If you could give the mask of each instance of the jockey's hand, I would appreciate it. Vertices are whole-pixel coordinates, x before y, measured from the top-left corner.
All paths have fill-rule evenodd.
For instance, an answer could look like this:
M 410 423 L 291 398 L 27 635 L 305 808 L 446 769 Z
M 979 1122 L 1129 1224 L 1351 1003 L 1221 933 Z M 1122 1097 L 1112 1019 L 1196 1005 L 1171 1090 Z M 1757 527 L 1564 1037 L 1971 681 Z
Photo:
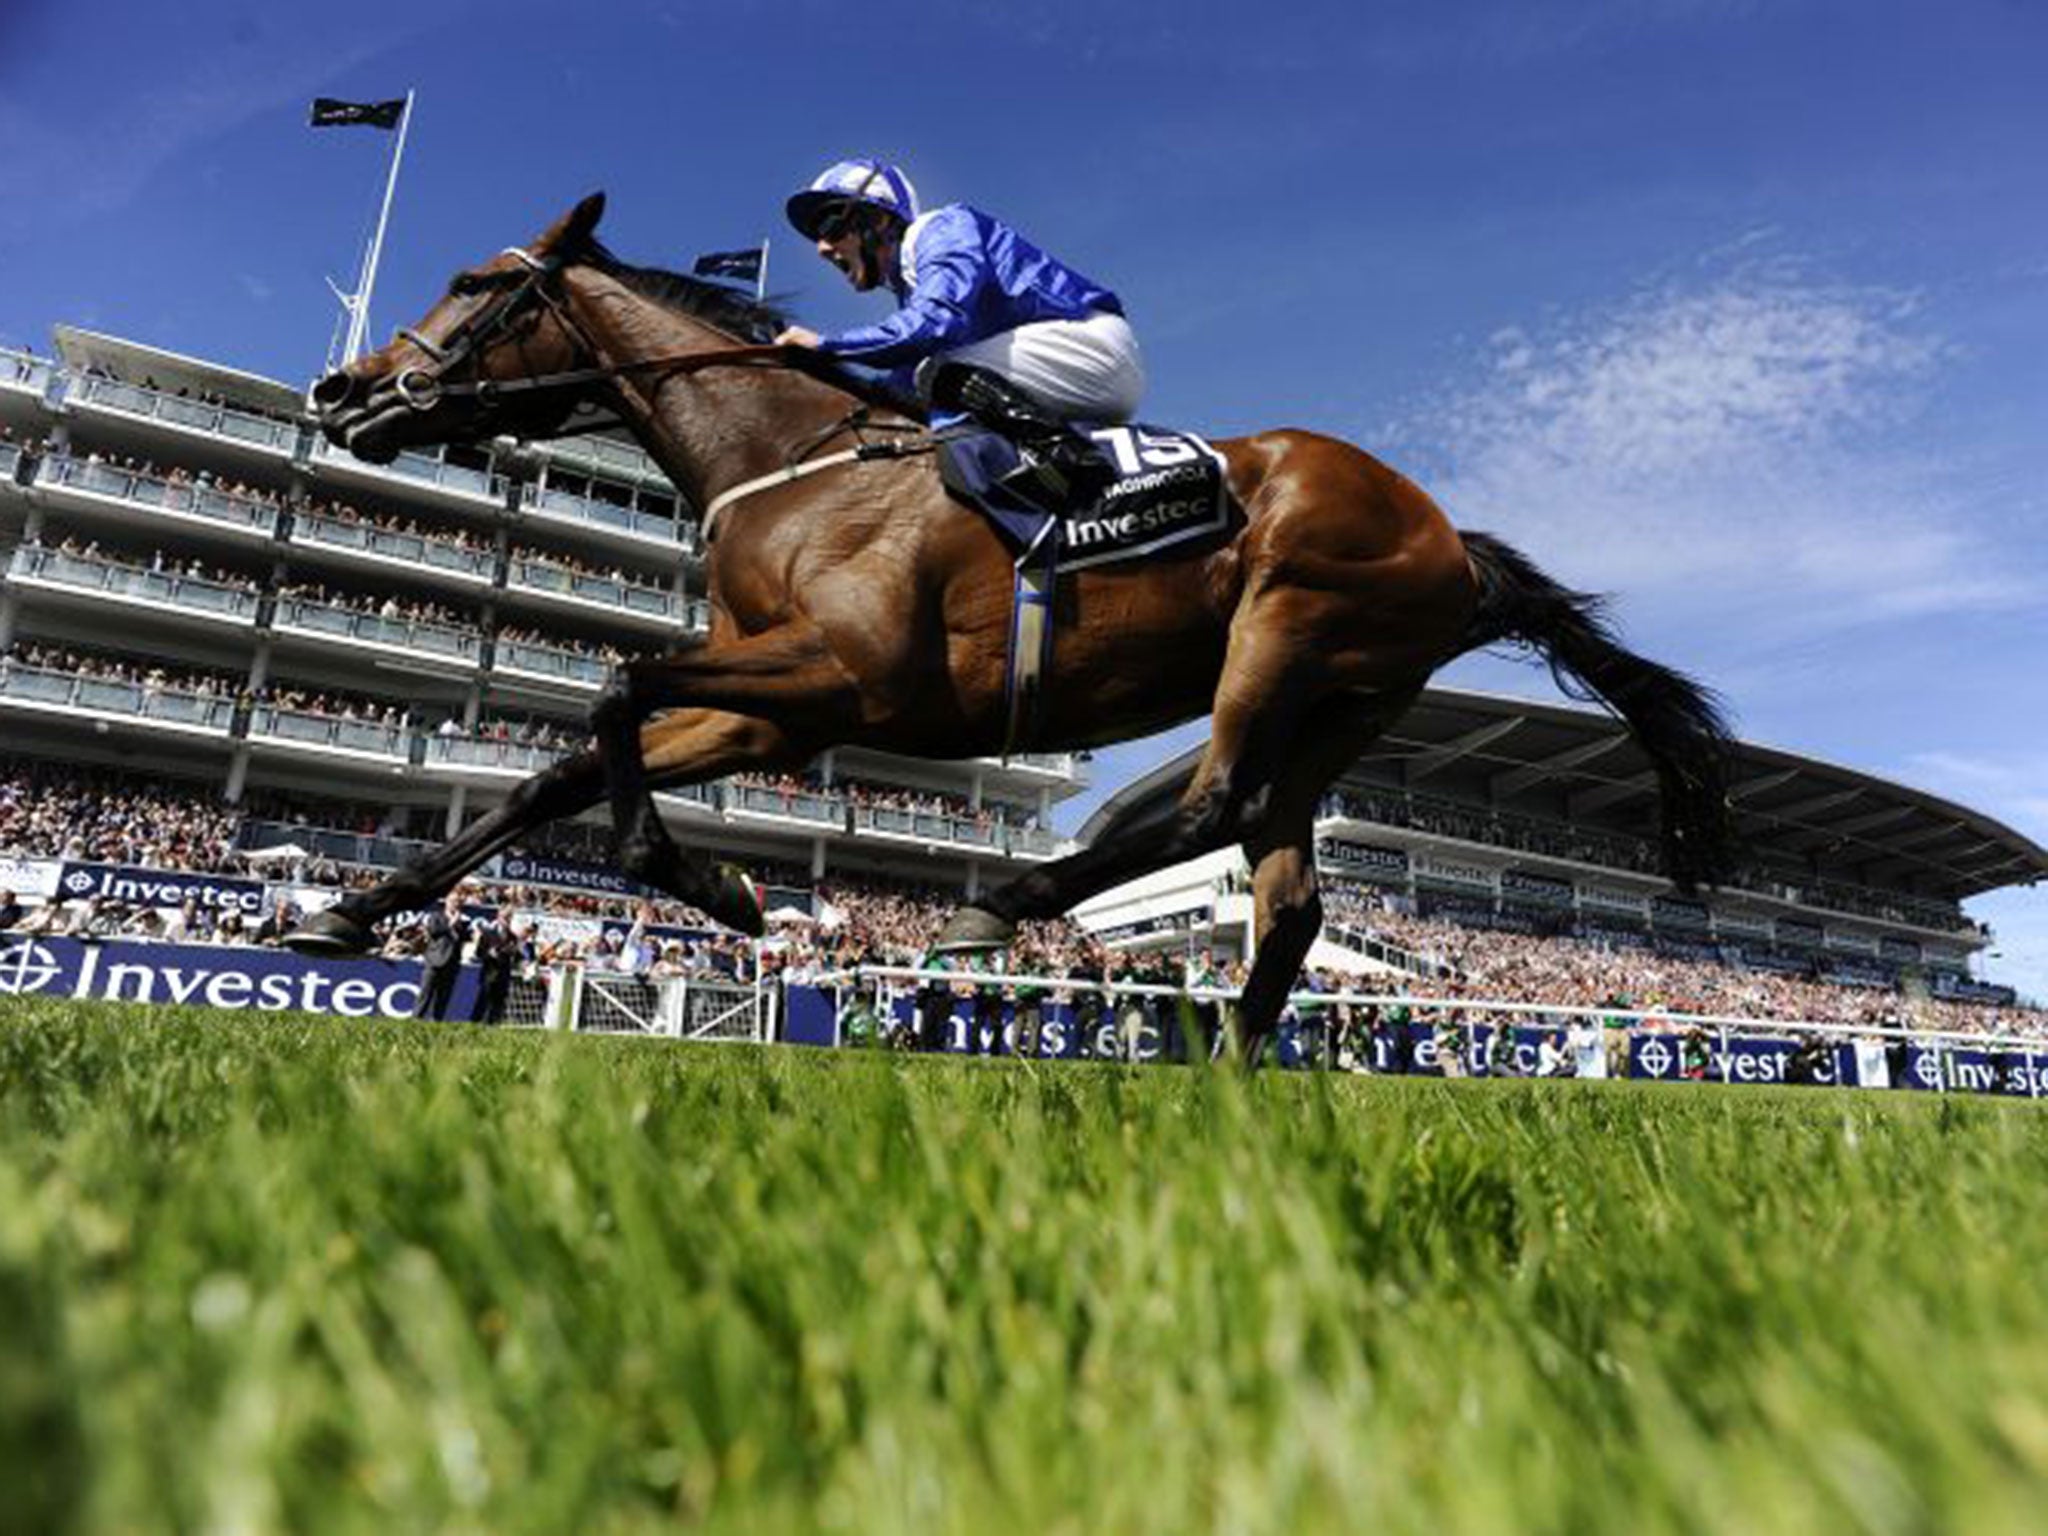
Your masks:
M 775 344 L 779 346 L 790 346 L 815 349 L 820 345 L 820 338 L 818 333 L 800 326 L 794 326 L 783 329 L 775 338 Z

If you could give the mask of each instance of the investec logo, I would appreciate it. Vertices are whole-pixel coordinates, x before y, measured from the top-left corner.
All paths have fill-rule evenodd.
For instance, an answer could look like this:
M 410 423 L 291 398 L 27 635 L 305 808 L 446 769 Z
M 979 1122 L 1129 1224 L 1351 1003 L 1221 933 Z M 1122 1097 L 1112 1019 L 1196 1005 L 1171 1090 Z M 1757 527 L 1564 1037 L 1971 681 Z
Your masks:
M 202 906 L 238 910 L 252 916 L 260 913 L 263 900 L 262 890 L 187 877 L 169 876 L 157 879 L 143 872 L 104 867 L 72 867 L 61 877 L 60 888 L 65 897 L 106 897 L 142 906 L 159 907 L 180 906 L 186 899 L 196 899 Z
M 238 963 L 236 951 L 217 951 L 224 964 L 193 964 L 196 959 L 214 960 L 217 953 L 189 947 L 106 947 L 96 944 L 78 945 L 78 972 L 65 986 L 67 967 L 57 952 L 31 940 L 0 950 L 0 996 L 59 992 L 72 998 L 163 1004 L 322 1012 L 351 1017 L 409 1017 L 420 995 L 417 982 L 331 975 L 305 962 L 256 953 Z
M 0 994 L 17 995 L 41 992 L 60 975 L 62 968 L 55 955 L 43 945 L 27 940 L 0 952 Z
M 1638 1052 L 1638 1060 L 1647 1075 L 1653 1078 L 1663 1078 L 1670 1074 L 1676 1063 L 1676 1058 L 1670 1047 L 1660 1038 L 1653 1036 L 1644 1041 Z

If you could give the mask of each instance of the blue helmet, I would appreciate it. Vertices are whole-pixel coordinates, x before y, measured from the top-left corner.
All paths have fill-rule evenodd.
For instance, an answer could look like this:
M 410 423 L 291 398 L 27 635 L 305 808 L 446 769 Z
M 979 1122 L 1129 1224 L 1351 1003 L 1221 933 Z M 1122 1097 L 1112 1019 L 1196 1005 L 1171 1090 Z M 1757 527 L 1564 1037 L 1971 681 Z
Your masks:
M 897 166 L 876 159 L 862 158 L 837 162 L 814 179 L 808 187 L 787 199 L 787 216 L 794 227 L 808 239 L 820 239 L 819 224 L 828 210 L 851 203 L 870 205 L 890 213 L 908 223 L 919 215 L 915 187 Z

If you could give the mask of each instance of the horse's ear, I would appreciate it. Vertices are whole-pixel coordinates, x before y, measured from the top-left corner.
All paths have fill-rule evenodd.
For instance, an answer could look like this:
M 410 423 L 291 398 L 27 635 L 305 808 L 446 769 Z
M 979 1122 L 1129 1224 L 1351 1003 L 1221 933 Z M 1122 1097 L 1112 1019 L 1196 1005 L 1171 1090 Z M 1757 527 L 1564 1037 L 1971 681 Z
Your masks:
M 606 206 L 606 195 L 601 191 L 588 195 L 544 233 L 536 245 L 549 251 L 572 249 L 590 238 L 602 217 Z

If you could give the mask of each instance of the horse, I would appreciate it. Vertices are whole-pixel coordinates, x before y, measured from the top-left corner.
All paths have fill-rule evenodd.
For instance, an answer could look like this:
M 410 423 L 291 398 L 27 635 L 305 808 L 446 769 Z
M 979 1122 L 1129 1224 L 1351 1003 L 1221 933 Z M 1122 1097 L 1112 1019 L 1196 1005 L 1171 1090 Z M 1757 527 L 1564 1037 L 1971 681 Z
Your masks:
M 620 868 L 746 935 L 762 932 L 761 903 L 744 872 L 675 843 L 649 793 L 745 771 L 788 772 L 843 744 L 940 759 L 1004 752 L 1014 560 L 996 533 L 943 488 L 917 408 L 804 350 L 772 345 L 786 317 L 731 287 L 621 261 L 596 238 L 602 193 L 584 199 L 536 238 L 459 273 L 421 321 L 312 389 L 316 420 L 331 442 L 376 463 L 416 445 L 559 436 L 575 410 L 597 404 L 624 425 L 693 504 L 721 514 L 706 553 L 711 625 L 699 644 L 618 664 L 591 711 L 592 744 L 521 783 L 502 804 L 418 863 L 310 918 L 292 936 L 299 949 L 356 952 L 379 920 L 432 901 L 526 832 L 609 799 Z M 1322 924 L 1311 827 L 1326 787 L 1412 704 L 1433 672 L 1460 654 L 1506 642 L 1539 654 L 1563 686 L 1616 712 L 1656 769 L 1665 871 L 1687 893 L 1726 875 L 1735 850 L 1726 794 L 1729 733 L 1717 699 L 1687 676 L 1624 649 L 1595 598 L 1564 588 L 1499 538 L 1458 530 L 1418 485 L 1356 446 L 1306 430 L 1281 429 L 1215 443 L 1239 518 L 1228 531 L 1142 562 L 1061 573 L 1032 750 L 1085 750 L 1208 715 L 1209 741 L 1170 796 L 1115 815 L 1089 845 L 1008 879 L 956 909 L 939 938 L 941 950 L 1000 949 L 1023 919 L 1051 918 L 1126 880 L 1236 842 L 1253 871 L 1255 956 L 1237 1010 L 1240 1047 L 1255 1062 Z M 865 446 L 819 457 L 836 440 Z

